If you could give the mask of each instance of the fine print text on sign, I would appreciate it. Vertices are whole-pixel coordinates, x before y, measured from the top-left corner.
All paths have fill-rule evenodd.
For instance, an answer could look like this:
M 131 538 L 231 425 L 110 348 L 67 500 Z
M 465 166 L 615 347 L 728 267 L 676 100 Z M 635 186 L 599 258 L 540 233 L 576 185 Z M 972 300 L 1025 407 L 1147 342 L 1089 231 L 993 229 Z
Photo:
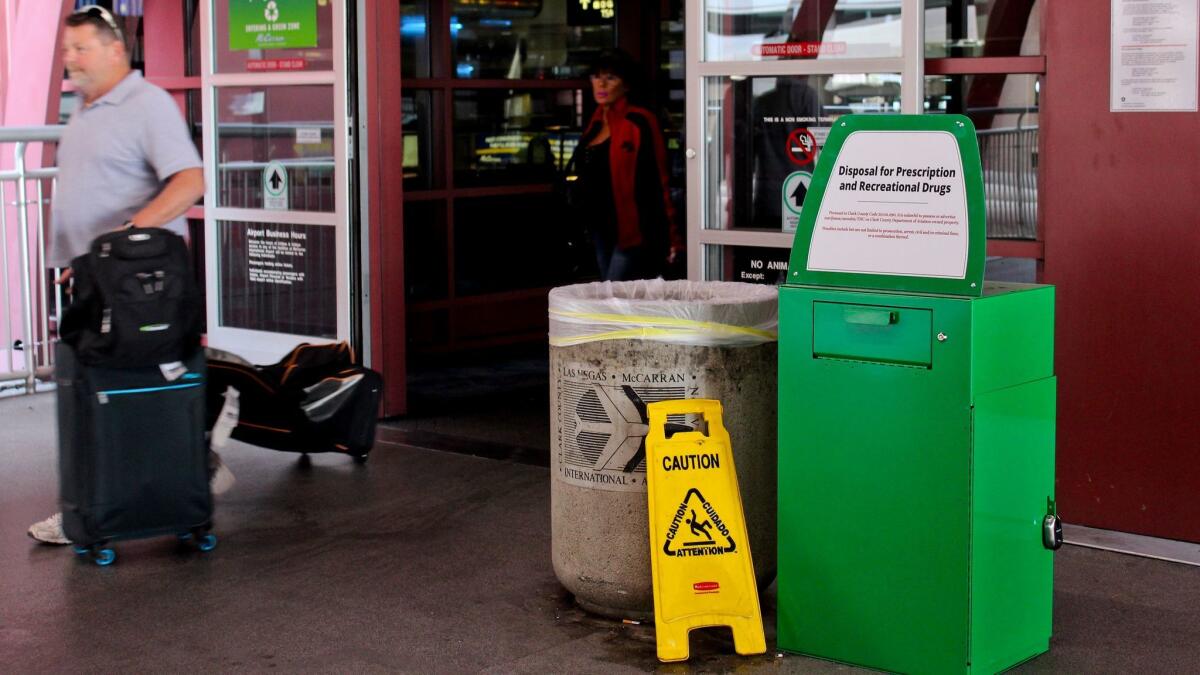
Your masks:
M 939 131 L 860 131 L 852 133 L 846 140 L 830 176 L 814 226 L 808 260 L 808 270 L 817 271 L 963 279 L 966 275 L 969 243 L 965 183 L 957 141 L 951 134 Z
M 1198 111 L 1198 35 L 1200 31 L 1199 2 L 1195 0 L 1111 0 L 1110 110 L 1114 112 Z
M 246 229 L 248 263 L 247 267 L 250 282 L 289 285 L 305 282 L 305 265 L 294 262 L 306 255 L 307 248 L 306 243 L 307 233 L 298 231 L 276 230 L 268 227 Z
M 337 336 L 337 291 L 336 228 L 332 226 L 233 222 L 222 222 L 222 249 L 219 258 L 220 326 L 326 338 Z

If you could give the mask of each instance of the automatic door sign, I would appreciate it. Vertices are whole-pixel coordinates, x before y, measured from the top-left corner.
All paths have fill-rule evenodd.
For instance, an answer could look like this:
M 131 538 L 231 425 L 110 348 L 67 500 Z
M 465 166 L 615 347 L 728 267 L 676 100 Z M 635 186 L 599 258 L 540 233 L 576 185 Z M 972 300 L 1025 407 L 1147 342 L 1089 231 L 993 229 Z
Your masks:
M 273 161 L 268 163 L 262 174 L 263 192 L 263 208 L 271 210 L 288 210 L 288 175 L 286 169 L 280 161 Z
M 648 372 L 636 369 L 600 369 L 580 363 L 565 363 L 556 374 L 557 413 L 555 430 L 558 454 L 558 479 L 575 486 L 601 490 L 642 492 L 646 489 L 645 439 L 649 428 L 647 405 L 656 401 L 694 397 L 703 389 L 702 379 L 695 375 L 677 370 Z M 673 415 L 668 422 L 672 430 L 692 430 L 685 415 Z
M 783 204 L 781 211 L 782 217 L 781 229 L 785 232 L 793 232 L 797 230 L 804 200 L 811 182 L 812 174 L 806 171 L 795 171 L 788 175 L 782 184 L 781 197 Z
M 685 661 L 689 656 L 688 633 L 696 627 L 731 626 L 737 654 L 758 654 L 766 651 L 760 606 L 729 437 L 721 421 L 721 407 L 719 401 L 696 399 L 657 402 L 648 406 L 650 428 L 646 443 L 648 472 L 649 526 L 658 656 L 661 661 Z M 708 431 L 677 431 L 667 439 L 671 416 L 699 414 Z
M 806 166 L 812 164 L 817 151 L 817 141 L 811 132 L 805 128 L 795 130 L 789 134 L 786 144 L 786 152 L 789 159 L 798 166 Z

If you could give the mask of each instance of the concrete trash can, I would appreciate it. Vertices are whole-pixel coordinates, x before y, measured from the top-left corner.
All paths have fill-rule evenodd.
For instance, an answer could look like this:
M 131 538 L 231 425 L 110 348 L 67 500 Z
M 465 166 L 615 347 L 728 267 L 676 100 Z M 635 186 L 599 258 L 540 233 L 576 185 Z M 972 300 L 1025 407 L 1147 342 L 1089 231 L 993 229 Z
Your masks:
M 647 280 L 626 282 L 600 282 L 556 288 L 549 293 L 552 535 L 552 558 L 556 576 L 584 609 L 613 618 L 650 619 L 653 607 L 644 442 L 648 428 L 645 404 L 667 399 L 704 398 L 720 400 L 731 439 L 759 588 L 772 582 L 776 570 L 777 288 L 744 283 Z M 681 416 L 671 422 L 693 426 L 697 420 Z

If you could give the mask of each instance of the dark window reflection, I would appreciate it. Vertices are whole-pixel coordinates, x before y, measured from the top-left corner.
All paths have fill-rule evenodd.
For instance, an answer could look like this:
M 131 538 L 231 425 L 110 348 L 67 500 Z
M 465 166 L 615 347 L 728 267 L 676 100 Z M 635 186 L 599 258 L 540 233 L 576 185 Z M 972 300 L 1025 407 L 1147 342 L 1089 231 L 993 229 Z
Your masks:
M 66 124 L 80 104 L 80 97 L 78 93 L 74 92 L 63 92 L 60 98 L 58 124 Z
M 432 122 L 436 117 L 433 110 L 433 100 L 441 97 L 429 91 L 409 90 L 403 94 L 401 119 L 403 138 L 403 152 L 402 163 L 405 189 L 429 189 L 440 186 L 440 172 L 438 168 L 440 157 L 434 150 L 434 145 L 439 139 L 435 137 Z
M 201 49 L 202 45 L 200 29 L 201 19 L 201 10 L 204 4 L 201 0 L 185 0 L 184 20 L 185 52 L 185 76 L 201 76 Z
M 420 0 L 402 0 L 400 4 L 401 12 L 401 74 L 403 78 L 418 77 L 430 77 L 431 72 L 429 40 L 429 21 L 428 2 Z
M 465 90 L 456 92 L 454 100 L 455 158 L 455 182 L 458 187 L 553 181 L 555 170 L 565 165 L 580 137 L 581 117 L 581 94 L 576 90 Z
M 207 293 L 206 278 L 207 272 L 205 254 L 205 221 L 201 219 L 192 219 L 188 218 L 187 224 L 190 259 L 192 266 L 193 275 L 197 283 L 197 288 L 201 296 L 201 306 L 205 306 L 205 298 Z
M 926 112 L 931 113 L 956 113 L 968 115 L 976 126 L 984 178 L 988 236 L 992 238 L 1035 239 L 1037 234 L 1036 226 L 1038 191 L 1037 181 L 1038 157 L 1040 77 L 1036 75 L 988 74 L 965 76 L 931 76 L 926 78 Z
M 553 197 L 547 193 L 489 198 L 462 199 L 455 201 L 455 284 L 457 297 L 528 288 L 548 287 L 574 281 L 580 270 L 574 267 L 575 261 L 565 254 L 563 247 L 566 237 L 561 211 L 556 208 Z
M 200 90 L 188 90 L 185 96 L 185 119 L 193 141 L 201 158 L 205 156 L 203 141 L 202 106 L 202 95 Z M 203 205 L 203 195 L 198 203 Z
M 927 0 L 925 4 L 925 55 L 929 58 L 956 57 L 1003 57 L 1041 54 L 1039 36 L 1042 0 Z
M 607 12 L 580 12 L 576 0 L 508 0 L 491 4 L 465 0 L 452 3 L 450 30 L 455 77 L 485 79 L 520 79 L 573 78 L 582 76 L 593 54 L 601 48 L 614 46 L 615 15 L 606 17 Z
M 405 281 L 409 300 L 418 302 L 446 298 L 448 291 L 448 280 L 445 262 L 448 254 L 444 210 L 441 202 L 425 201 L 409 201 L 404 206 Z
M 900 78 L 898 74 L 872 73 L 788 77 L 724 78 L 710 80 L 708 91 L 708 126 L 715 132 L 707 138 L 712 159 L 706 168 L 710 181 L 709 225 L 724 229 L 749 228 L 792 230 L 796 222 L 795 214 L 802 206 L 808 183 L 802 181 L 788 196 L 788 205 L 782 197 L 784 183 L 795 171 L 811 175 L 834 120 L 842 115 L 853 113 L 896 113 L 900 105 Z
M 334 159 L 333 88 L 323 85 L 295 85 L 288 86 L 232 87 L 219 89 L 216 103 L 218 200 L 220 206 L 238 208 L 264 208 L 264 172 L 270 161 L 281 161 L 287 173 L 287 210 L 333 212 L 336 206 L 334 184 L 336 169 Z

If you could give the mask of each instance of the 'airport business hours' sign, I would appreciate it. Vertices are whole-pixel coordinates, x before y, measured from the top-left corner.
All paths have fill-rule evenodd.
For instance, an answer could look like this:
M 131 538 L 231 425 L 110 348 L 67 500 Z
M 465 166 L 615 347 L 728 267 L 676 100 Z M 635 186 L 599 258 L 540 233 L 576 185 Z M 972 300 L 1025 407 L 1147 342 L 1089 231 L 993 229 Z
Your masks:
M 311 47 L 317 47 L 317 31 L 316 0 L 229 0 L 229 32 L 230 50 L 273 49 L 285 49 Z

